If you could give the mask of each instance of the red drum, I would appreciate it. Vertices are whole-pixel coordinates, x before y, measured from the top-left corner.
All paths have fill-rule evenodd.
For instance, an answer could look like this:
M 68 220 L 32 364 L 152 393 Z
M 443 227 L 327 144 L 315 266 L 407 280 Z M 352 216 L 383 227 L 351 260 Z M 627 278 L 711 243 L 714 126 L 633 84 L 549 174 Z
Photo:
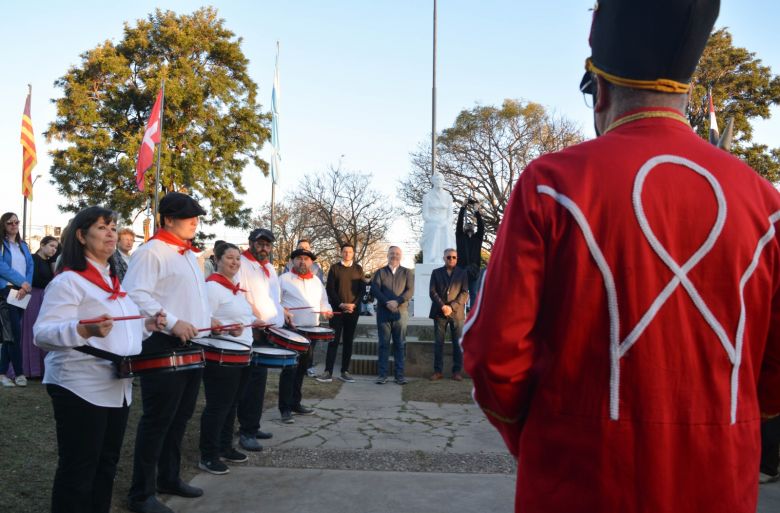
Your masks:
M 229 367 L 247 367 L 250 363 L 252 354 L 251 347 L 245 345 L 231 340 L 216 338 L 200 338 L 192 340 L 193 345 L 200 346 L 203 350 L 206 363 Z
M 201 348 L 186 347 L 186 348 L 172 350 L 164 353 L 144 354 L 123 357 L 116 363 L 118 378 L 128 378 L 150 374 L 181 371 L 195 369 L 204 367 L 204 354 Z
M 272 344 L 279 347 L 295 351 L 301 353 L 308 351 L 310 344 L 309 340 L 294 331 L 273 327 L 267 329 L 268 341 Z
M 335 336 L 335 331 L 329 328 L 316 326 L 303 326 L 301 327 L 297 327 L 298 332 L 312 342 L 321 340 L 327 342 L 334 340 Z
M 292 367 L 297 365 L 298 355 L 296 351 L 275 347 L 254 347 L 252 350 L 252 365 L 257 366 L 271 368 L 279 368 Z

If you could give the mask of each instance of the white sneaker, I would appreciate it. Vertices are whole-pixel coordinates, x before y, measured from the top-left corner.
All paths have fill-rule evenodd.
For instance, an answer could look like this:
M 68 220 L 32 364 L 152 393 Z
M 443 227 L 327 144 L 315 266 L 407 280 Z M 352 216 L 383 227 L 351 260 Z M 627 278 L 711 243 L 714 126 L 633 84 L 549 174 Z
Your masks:
M 20 375 L 15 378 L 15 384 L 18 386 L 22 387 L 26 387 L 27 385 L 27 380 L 25 376 L 24 375 Z
M 0 384 L 4 387 L 15 387 L 15 385 L 13 381 L 5 375 L 1 375 L 3 376 L 0 376 Z
M 316 377 L 317 375 L 317 371 L 315 367 L 309 367 L 311 368 L 307 369 L 307 375 L 310 377 Z

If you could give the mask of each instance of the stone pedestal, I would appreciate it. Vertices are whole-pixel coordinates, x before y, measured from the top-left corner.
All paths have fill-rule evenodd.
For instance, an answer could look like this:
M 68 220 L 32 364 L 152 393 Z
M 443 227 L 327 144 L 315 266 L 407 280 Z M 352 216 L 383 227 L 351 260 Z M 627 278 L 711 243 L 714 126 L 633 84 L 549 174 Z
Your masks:
M 433 270 L 442 266 L 439 264 L 430 264 L 416 263 L 414 269 L 415 273 L 414 282 L 414 318 L 427 318 L 430 312 L 431 302 L 429 294 L 430 278 Z

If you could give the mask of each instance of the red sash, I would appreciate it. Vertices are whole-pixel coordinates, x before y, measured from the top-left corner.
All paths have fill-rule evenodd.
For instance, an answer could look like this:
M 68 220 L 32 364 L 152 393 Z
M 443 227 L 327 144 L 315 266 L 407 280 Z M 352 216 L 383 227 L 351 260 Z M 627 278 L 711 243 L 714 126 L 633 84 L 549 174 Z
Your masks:
M 213 273 L 205 280 L 208 282 L 214 282 L 218 283 L 231 291 L 235 296 L 239 291 L 246 292 L 246 290 L 240 288 L 240 283 L 233 284 L 228 278 L 221 274 L 217 273 Z
M 88 281 L 94 284 L 110 294 L 108 300 L 115 300 L 121 297 L 125 297 L 127 293 L 121 289 L 121 286 L 117 275 L 111 276 L 113 287 L 109 286 L 100 272 L 91 262 L 87 261 L 87 265 L 85 271 L 77 271 L 69 268 L 65 268 L 64 271 L 68 271 L 75 272 Z
M 256 263 L 260 266 L 267 278 L 270 278 L 270 272 L 263 263 L 259 262 L 255 257 L 249 250 L 246 250 L 241 254 L 251 261 L 255 262 Z
M 294 274 L 305 280 L 308 279 L 312 279 L 314 276 L 312 272 L 310 271 L 304 274 L 299 274 L 297 270 L 293 267 L 292 271 Z
M 166 243 L 177 246 L 179 248 L 178 252 L 182 255 L 188 251 L 191 251 L 195 253 L 201 252 L 201 250 L 193 246 L 191 241 L 184 241 L 170 232 L 164 229 L 160 229 L 150 240 L 159 240 Z

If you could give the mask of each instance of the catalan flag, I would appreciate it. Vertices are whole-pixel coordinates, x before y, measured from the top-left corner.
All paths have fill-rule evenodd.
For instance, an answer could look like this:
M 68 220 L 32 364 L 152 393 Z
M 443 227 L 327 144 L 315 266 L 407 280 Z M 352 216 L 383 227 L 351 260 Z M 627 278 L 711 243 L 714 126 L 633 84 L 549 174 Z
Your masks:
M 31 118 L 31 90 L 27 96 L 24 111 L 22 118 L 21 135 L 21 143 L 23 151 L 22 186 L 22 193 L 28 200 L 32 201 L 32 170 L 37 163 L 37 155 Z

